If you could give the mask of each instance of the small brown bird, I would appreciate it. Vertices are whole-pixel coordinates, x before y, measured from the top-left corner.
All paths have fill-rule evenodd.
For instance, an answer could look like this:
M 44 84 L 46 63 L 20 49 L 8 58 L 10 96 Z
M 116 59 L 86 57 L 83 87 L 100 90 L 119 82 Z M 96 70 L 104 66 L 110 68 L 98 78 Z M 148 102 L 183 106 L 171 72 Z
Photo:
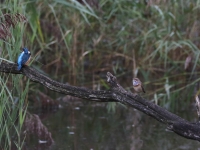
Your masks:
M 145 93 L 145 91 L 142 85 L 142 83 L 138 78 L 134 78 L 133 81 L 133 86 L 134 90 L 138 93 L 143 92 Z

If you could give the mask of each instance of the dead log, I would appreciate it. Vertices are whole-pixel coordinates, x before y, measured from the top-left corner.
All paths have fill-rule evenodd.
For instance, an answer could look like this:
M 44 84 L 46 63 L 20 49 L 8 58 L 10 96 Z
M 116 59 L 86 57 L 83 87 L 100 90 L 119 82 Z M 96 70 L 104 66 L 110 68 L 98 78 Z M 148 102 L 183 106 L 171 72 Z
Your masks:
M 68 84 L 64 84 L 56 81 L 44 75 L 37 70 L 32 67 L 24 66 L 19 72 L 17 69 L 17 64 L 2 61 L 0 65 L 0 72 L 15 74 L 21 74 L 29 78 L 31 81 L 40 83 L 51 90 L 56 92 L 77 97 L 88 100 L 99 102 L 119 102 L 134 108 L 148 115 L 162 123 L 166 125 L 168 129 L 186 138 L 195 140 L 200 141 L 200 122 L 192 123 L 182 118 L 155 104 L 145 99 L 139 95 L 130 92 L 125 90 L 117 81 L 116 77 L 111 74 L 112 73 L 107 72 L 107 81 L 110 86 L 110 90 L 101 90 L 97 91 L 85 88 L 73 86 Z

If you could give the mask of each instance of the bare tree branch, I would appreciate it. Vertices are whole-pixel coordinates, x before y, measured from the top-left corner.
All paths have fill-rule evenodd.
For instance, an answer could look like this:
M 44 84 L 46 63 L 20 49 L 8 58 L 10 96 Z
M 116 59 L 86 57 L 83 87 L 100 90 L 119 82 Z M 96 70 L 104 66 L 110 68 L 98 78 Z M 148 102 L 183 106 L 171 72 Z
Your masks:
M 130 106 L 152 117 L 162 123 L 166 125 L 168 129 L 174 132 L 183 137 L 195 140 L 200 141 L 200 123 L 192 123 L 176 115 L 157 105 L 152 103 L 138 95 L 125 90 L 117 81 L 116 77 L 111 74 L 112 73 L 107 72 L 107 81 L 111 87 L 110 90 L 103 90 L 97 91 L 84 88 L 80 87 L 72 86 L 68 84 L 64 84 L 56 81 L 42 74 L 35 69 L 31 67 L 25 66 L 19 71 L 17 69 L 17 64 L 5 62 L 1 62 L 0 67 L 0 72 L 16 74 L 22 74 L 26 76 L 31 80 L 39 83 L 43 85 L 51 90 L 68 95 L 69 95 L 89 100 L 99 102 L 119 102 Z

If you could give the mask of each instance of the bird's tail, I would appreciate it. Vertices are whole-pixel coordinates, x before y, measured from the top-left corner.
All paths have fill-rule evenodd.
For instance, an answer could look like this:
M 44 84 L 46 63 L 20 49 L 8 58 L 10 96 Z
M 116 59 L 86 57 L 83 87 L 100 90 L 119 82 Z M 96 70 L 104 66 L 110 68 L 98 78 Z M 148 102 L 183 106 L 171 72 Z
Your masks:
M 140 86 L 142 87 L 142 90 L 145 94 L 145 91 L 143 87 L 144 86 Z
M 21 70 L 22 66 L 18 64 L 18 68 L 17 69 L 18 71 Z

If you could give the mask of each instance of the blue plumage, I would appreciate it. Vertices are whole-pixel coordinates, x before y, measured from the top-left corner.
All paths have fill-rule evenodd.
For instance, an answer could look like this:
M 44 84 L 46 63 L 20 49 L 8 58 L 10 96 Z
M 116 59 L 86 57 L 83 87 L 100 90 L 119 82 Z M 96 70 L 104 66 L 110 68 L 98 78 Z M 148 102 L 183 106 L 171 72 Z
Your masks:
M 22 66 L 25 65 L 29 62 L 31 54 L 29 50 L 27 48 L 23 48 L 23 52 L 19 55 L 17 63 L 18 64 L 18 68 L 16 69 L 21 70 Z

